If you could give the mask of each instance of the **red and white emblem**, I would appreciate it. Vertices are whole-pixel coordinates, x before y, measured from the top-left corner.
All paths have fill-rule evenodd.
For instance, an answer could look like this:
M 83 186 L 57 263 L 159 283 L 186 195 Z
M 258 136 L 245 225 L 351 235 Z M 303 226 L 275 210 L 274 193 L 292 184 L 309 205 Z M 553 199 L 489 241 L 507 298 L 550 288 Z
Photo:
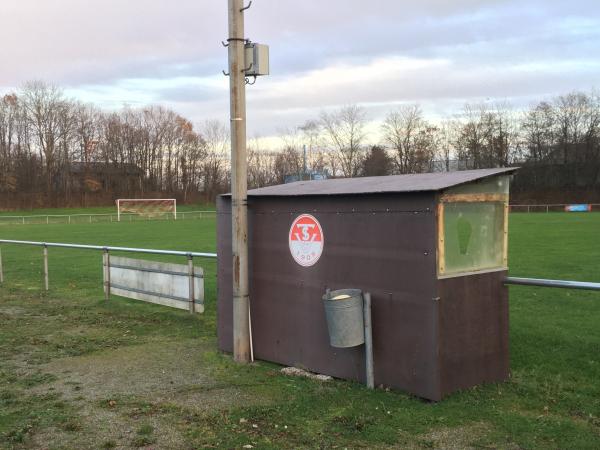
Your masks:
M 296 218 L 292 224 L 289 234 L 289 246 L 292 256 L 296 262 L 302 266 L 307 267 L 314 265 L 319 259 L 322 253 L 324 245 L 324 237 L 322 229 L 316 218 L 308 214 L 303 214 Z

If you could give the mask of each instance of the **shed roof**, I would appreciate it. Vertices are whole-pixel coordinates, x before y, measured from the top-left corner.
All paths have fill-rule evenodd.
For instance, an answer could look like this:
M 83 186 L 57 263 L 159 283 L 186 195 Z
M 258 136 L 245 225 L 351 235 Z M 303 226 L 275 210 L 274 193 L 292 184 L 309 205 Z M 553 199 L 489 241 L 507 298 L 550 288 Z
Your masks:
M 510 174 L 518 168 L 499 168 L 497 169 L 486 169 L 451 172 L 417 174 L 386 176 L 336 179 L 313 181 L 302 181 L 250 190 L 248 196 L 306 196 L 363 194 L 437 191 L 499 175 Z

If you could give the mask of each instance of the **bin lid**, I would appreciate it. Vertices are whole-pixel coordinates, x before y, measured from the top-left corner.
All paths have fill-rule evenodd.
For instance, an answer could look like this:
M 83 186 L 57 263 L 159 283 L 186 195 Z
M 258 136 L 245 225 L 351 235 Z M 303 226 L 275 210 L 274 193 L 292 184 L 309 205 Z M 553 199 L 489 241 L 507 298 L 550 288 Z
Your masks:
M 366 194 L 375 193 L 392 193 L 438 191 L 499 175 L 509 175 L 519 168 L 507 168 L 485 169 L 450 172 L 443 172 L 416 174 L 369 177 L 335 179 L 312 181 L 300 181 L 287 184 L 265 187 L 248 191 L 248 195 L 253 197 L 264 196 L 308 196 L 331 195 Z

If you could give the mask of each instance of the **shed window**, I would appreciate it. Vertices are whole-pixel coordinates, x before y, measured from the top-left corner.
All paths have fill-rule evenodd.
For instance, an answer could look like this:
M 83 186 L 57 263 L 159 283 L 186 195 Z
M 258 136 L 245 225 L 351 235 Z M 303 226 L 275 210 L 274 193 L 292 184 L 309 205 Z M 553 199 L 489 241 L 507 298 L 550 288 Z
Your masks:
M 454 276 L 467 273 L 507 268 L 507 230 L 508 194 L 504 188 L 509 183 L 499 180 L 495 183 L 486 182 L 477 189 L 477 184 L 458 190 L 446 192 L 440 199 L 438 210 L 439 223 L 438 262 L 438 276 Z

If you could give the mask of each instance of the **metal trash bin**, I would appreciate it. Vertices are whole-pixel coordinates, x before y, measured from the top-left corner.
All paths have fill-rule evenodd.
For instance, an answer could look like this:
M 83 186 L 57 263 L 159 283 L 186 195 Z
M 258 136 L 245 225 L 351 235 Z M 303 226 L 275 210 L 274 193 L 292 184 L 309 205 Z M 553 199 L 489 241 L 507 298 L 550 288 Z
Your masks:
M 330 291 L 323 296 L 324 305 L 330 340 L 331 347 L 343 348 L 354 347 L 365 343 L 364 327 L 364 319 L 363 298 L 362 291 L 358 289 L 341 289 L 343 290 Z

